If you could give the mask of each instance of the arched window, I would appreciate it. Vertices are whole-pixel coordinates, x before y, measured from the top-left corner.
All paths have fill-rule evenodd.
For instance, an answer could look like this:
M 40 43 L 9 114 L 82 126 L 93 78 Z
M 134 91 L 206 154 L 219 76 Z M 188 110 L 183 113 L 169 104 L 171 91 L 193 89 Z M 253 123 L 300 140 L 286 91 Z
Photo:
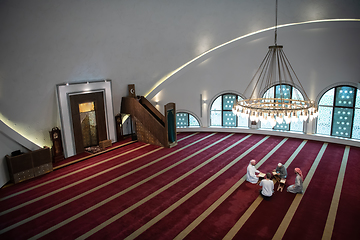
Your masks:
M 195 116 L 189 113 L 183 112 L 178 112 L 176 115 L 176 127 L 179 128 L 194 127 L 198 127 L 200 126 L 199 122 Z
M 284 84 L 282 85 L 276 85 L 270 88 L 264 93 L 263 97 L 270 98 L 287 98 L 291 99 L 304 100 L 304 98 L 301 92 L 296 88 L 290 85 Z M 281 124 L 277 123 L 273 128 L 269 122 L 265 123 L 266 124 L 261 123 L 261 128 L 266 129 L 282 130 L 289 131 L 295 131 L 302 132 L 303 130 L 303 123 L 302 121 L 292 122 L 290 124 L 286 124 L 285 121 Z
M 317 121 L 317 128 L 316 132 L 319 134 L 342 137 L 347 138 L 360 139 L 360 90 L 354 87 L 350 86 L 337 86 L 329 90 L 320 98 L 319 103 L 319 113 Z
M 238 101 L 243 99 L 238 95 L 230 93 L 226 93 L 219 96 L 212 102 L 210 113 L 210 126 L 236 127 L 248 127 L 248 119 L 237 116 L 232 112 L 232 108 L 235 101 Z

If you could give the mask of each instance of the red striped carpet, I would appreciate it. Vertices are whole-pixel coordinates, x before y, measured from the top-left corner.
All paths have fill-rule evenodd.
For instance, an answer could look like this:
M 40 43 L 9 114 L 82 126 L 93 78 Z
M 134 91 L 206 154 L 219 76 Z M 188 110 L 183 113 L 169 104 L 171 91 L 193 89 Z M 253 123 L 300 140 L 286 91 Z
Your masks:
M 185 239 L 359 239 L 360 230 L 358 226 L 360 187 L 357 181 L 360 168 L 360 148 L 320 142 L 271 136 L 221 133 L 178 133 L 178 146 L 168 149 L 138 142 L 132 143 L 60 169 L 46 175 L 21 183 L 0 190 L 0 239 Z M 287 192 L 276 192 L 270 201 L 266 201 L 259 197 L 259 186 L 245 182 L 246 167 L 251 159 L 257 159 L 257 168 L 263 172 L 268 172 L 275 168 L 278 162 L 282 162 L 288 169 L 287 186 L 294 183 L 295 176 L 292 170 L 296 167 L 301 167 L 304 175 L 304 193 L 295 195 Z

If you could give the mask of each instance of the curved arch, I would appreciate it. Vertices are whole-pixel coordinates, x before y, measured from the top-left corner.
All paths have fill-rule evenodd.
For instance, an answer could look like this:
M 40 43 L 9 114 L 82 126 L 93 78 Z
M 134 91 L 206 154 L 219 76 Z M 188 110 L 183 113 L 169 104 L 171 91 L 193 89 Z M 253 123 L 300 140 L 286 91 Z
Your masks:
M 260 124 L 260 129 L 271 129 L 275 130 L 288 131 L 303 132 L 304 130 L 304 122 L 300 121 L 301 122 L 294 122 L 286 123 L 285 121 L 281 123 L 276 123 L 276 125 L 272 126 L 269 122 L 263 123 Z M 294 96 L 295 91 L 296 91 L 301 95 L 297 96 L 302 98 L 299 99 L 304 99 L 304 93 L 302 92 L 302 88 L 297 88 L 295 84 L 283 83 L 285 84 L 274 83 L 276 84 L 272 84 L 269 88 L 263 90 L 263 92 L 261 96 L 264 97 L 265 93 L 267 95 L 266 97 L 274 97 L 276 98 L 279 93 L 277 86 L 286 86 L 290 87 L 290 92 L 289 90 L 292 99 L 293 99 L 297 98 Z M 274 94 L 270 96 L 269 95 L 270 93 Z
M 208 107 L 210 111 L 212 103 L 216 100 L 214 99 L 216 99 L 220 96 L 224 94 L 233 94 L 238 95 L 243 98 L 245 99 L 245 96 L 237 91 L 231 90 L 225 90 L 223 91 L 222 91 L 214 96 L 214 97 L 210 99 L 208 106 Z
M 296 84 L 290 84 L 288 83 L 284 84 L 274 83 L 268 86 L 270 87 L 266 89 L 262 89 L 260 92 L 260 96 L 264 96 L 264 95 L 269 89 L 278 85 L 288 85 L 292 87 L 293 88 L 294 88 L 301 93 L 303 97 L 306 95 L 306 94 L 301 87 Z
M 322 97 L 325 93 L 331 89 L 336 87 L 339 86 L 347 85 L 350 86 L 360 89 L 359 84 L 358 84 L 351 82 L 339 82 L 337 83 L 336 83 L 329 85 L 320 92 L 319 93 L 317 97 L 316 98 L 316 103 L 319 104 L 319 102 Z
M 237 97 L 233 100 L 238 102 L 238 97 L 244 99 L 243 95 L 235 91 L 231 90 L 229 91 L 223 91 L 217 94 L 213 97 L 209 103 L 208 108 L 208 117 L 207 119 L 210 127 L 218 126 L 227 127 L 244 127 L 243 122 L 244 121 L 240 121 L 241 117 L 237 116 L 233 113 L 232 107 L 232 103 L 231 105 L 231 109 L 225 109 L 224 106 L 224 100 L 223 96 L 228 95 L 233 95 Z M 221 105 L 221 109 L 212 109 L 214 102 L 220 98 L 222 102 Z M 212 120 L 211 122 L 212 117 L 214 117 L 213 121 L 214 119 L 218 123 L 219 119 L 217 119 L 216 115 L 212 115 L 214 112 L 214 114 L 218 114 L 220 113 L 220 125 L 217 124 L 211 125 Z M 224 117 L 229 119 L 227 120 L 229 121 L 224 123 Z M 233 117 L 235 117 L 235 122 L 233 122 Z M 227 100 L 230 101 L 234 101 L 231 99 Z M 231 114 L 229 115 L 226 117 L 227 114 Z M 231 120 L 229 120 L 230 117 Z M 224 115 L 225 112 L 225 117 Z
M 231 90 L 224 90 L 215 95 L 210 100 L 208 105 L 207 103 L 207 125 L 210 126 L 211 114 L 211 108 L 214 101 L 220 96 L 224 94 L 233 94 L 238 95 L 244 99 L 245 99 L 245 96 L 237 91 Z
M 208 50 L 184 64 L 178 68 L 172 71 L 157 81 L 151 89 L 144 96 L 150 99 L 151 99 L 161 90 L 164 83 L 166 81 L 183 69 L 204 56 L 221 48 L 230 44 L 251 36 L 268 31 L 275 29 L 275 26 L 263 29 L 250 33 L 244 35 L 231 40 Z M 302 22 L 282 24 L 283 25 L 278 25 L 277 28 L 289 27 L 299 25 L 310 24 L 314 23 L 335 22 L 346 22 L 344 21 L 359 22 L 360 20 L 360 19 L 323 19 L 321 20 L 315 20 Z
M 186 113 L 193 116 L 198 122 L 199 123 L 199 127 L 202 127 L 203 125 L 199 117 L 194 113 L 188 110 L 182 109 L 177 109 L 176 114 L 181 113 Z
M 355 119 L 359 119 L 360 113 L 360 109 L 356 101 L 359 99 L 359 91 L 358 84 L 338 83 L 327 87 L 319 94 L 319 98 L 317 101 L 319 108 L 319 115 L 316 122 L 316 134 L 328 135 L 328 136 L 345 138 L 354 139 L 360 140 L 359 124 L 359 120 Z M 334 91 L 328 96 L 329 98 L 327 102 L 322 102 L 321 106 L 320 104 L 321 101 L 330 90 Z M 352 89 L 356 90 L 352 93 Z M 350 89 L 349 93 L 346 92 Z

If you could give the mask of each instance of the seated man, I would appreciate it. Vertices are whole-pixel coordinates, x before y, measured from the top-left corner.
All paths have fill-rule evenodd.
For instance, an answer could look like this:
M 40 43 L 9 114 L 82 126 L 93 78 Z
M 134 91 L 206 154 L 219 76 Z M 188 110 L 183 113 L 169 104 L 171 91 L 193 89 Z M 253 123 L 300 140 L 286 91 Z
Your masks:
M 296 183 L 292 185 L 287 188 L 287 192 L 294 193 L 302 193 L 303 191 L 303 176 L 302 172 L 300 168 L 295 168 L 294 171 L 296 175 L 295 182 Z
M 257 183 L 259 179 L 258 180 L 258 176 L 256 176 L 256 173 L 260 173 L 260 171 L 256 170 L 255 166 L 256 162 L 255 160 L 251 160 L 247 168 L 246 181 L 250 182 L 251 183 L 255 184 Z
M 274 191 L 274 182 L 269 178 L 271 178 L 271 174 L 269 173 L 267 173 L 265 177 L 266 178 L 262 180 L 259 185 L 262 186 L 262 191 L 261 189 L 260 194 L 265 200 L 269 200 L 272 195 Z
M 285 167 L 282 163 L 278 163 L 278 165 L 276 169 L 275 169 L 273 173 L 275 177 L 276 176 L 279 177 L 275 179 L 278 181 L 281 179 L 286 179 L 287 175 L 287 171 Z

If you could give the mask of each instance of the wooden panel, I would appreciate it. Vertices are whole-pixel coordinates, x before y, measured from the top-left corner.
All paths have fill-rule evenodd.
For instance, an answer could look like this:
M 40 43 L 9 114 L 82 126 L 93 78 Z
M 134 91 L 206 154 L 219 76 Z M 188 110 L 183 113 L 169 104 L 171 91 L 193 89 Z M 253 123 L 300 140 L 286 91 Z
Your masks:
M 76 155 L 85 151 L 83 142 L 83 138 L 81 128 L 80 115 L 79 108 L 79 104 L 87 102 L 95 102 L 96 119 L 97 127 L 97 131 L 98 141 L 107 140 L 106 123 L 105 114 L 104 101 L 103 92 L 95 92 L 97 93 L 92 93 L 72 95 L 70 97 L 71 112 L 72 118 L 74 139 L 75 141 Z
M 106 148 L 107 147 L 111 147 L 112 145 L 112 144 L 111 140 L 104 140 L 99 142 L 99 146 L 102 150 Z
M 166 121 L 165 123 L 166 135 L 169 148 L 177 145 L 176 124 L 176 110 L 175 103 L 169 103 L 164 106 L 164 109 Z M 170 115 L 169 113 L 171 112 L 172 114 Z
M 161 143 L 156 145 L 167 147 L 167 140 L 165 128 L 164 124 L 158 121 L 158 119 L 153 116 L 147 109 L 134 98 L 127 97 L 123 97 L 121 105 L 121 113 L 129 114 L 134 118 L 136 118 L 136 127 L 137 135 L 140 136 L 142 140 L 139 139 L 137 140 L 147 142 L 146 139 L 156 139 Z M 147 135 L 150 136 L 150 135 L 153 137 L 141 137 Z M 141 122 L 141 127 L 137 126 Z
M 6 158 L 10 177 L 12 182 L 17 183 L 18 183 L 25 180 L 30 179 L 34 177 L 33 166 L 32 157 L 30 153 L 26 153 L 13 157 L 8 156 L 10 155 L 6 155 Z
M 31 152 L 32 156 L 33 163 L 34 169 L 34 175 L 37 176 L 45 174 L 52 171 L 53 170 L 52 159 L 51 155 L 50 148 L 46 147 L 42 149 L 41 149 Z
M 140 103 L 146 108 L 148 112 L 154 116 L 164 127 L 165 125 L 165 116 L 154 107 L 147 99 L 142 96 L 140 98 Z
M 128 96 L 131 97 L 136 98 L 135 87 L 135 85 L 133 84 L 129 84 L 128 87 Z
M 12 157 L 6 154 L 6 159 L 11 180 L 14 183 L 18 183 L 32 178 L 36 176 L 42 175 L 53 170 L 51 153 L 50 148 L 46 147 L 45 148 L 34 151 L 28 153 L 24 153 L 20 155 Z

